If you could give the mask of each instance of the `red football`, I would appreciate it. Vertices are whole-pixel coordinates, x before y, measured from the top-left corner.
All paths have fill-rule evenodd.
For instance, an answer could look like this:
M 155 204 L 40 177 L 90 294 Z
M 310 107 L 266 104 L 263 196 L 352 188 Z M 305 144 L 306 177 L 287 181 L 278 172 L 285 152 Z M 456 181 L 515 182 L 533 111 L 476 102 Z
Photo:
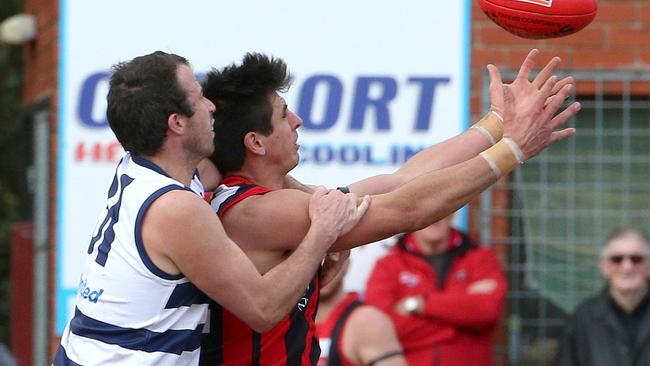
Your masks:
M 501 27 L 511 33 L 524 38 L 539 39 L 565 36 L 576 32 L 588 25 L 595 17 L 597 10 L 597 0 L 478 0 L 479 5 L 488 17 Z

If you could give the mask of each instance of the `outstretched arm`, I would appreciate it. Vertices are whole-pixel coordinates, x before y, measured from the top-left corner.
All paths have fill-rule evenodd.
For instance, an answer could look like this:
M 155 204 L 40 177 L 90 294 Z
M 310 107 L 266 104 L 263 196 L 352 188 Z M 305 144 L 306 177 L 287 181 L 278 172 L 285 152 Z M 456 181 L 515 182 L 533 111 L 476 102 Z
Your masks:
M 424 173 L 388 193 L 376 195 L 367 213 L 353 230 L 339 238 L 330 250 L 338 251 L 380 240 L 402 232 L 419 230 L 453 213 L 501 177 L 548 146 L 575 133 L 575 129 L 569 128 L 556 131 L 580 110 L 580 104 L 575 102 L 558 114 L 560 106 L 573 90 L 571 85 L 566 85 L 550 98 L 552 91 L 557 84 L 557 77 L 552 76 L 542 84 L 528 81 L 537 51 L 533 51 L 517 78 L 511 85 L 504 87 L 504 117 L 508 135 L 479 155 L 458 164 Z M 231 228 L 238 227 L 233 232 L 245 233 L 247 241 L 265 246 L 264 250 L 284 251 L 293 249 L 305 234 L 310 222 L 304 214 L 307 194 L 296 190 L 284 189 L 248 199 L 233 208 L 225 218 Z M 244 225 L 253 225 L 257 229 L 252 232 Z M 254 251 L 260 248 L 243 248 Z M 239 218 L 246 217 L 246 224 Z
M 377 241 L 405 231 L 413 231 L 426 226 L 454 212 L 497 179 L 490 166 L 482 157 L 476 157 L 469 161 L 447 168 L 428 173 L 403 185 L 390 193 L 373 196 L 372 203 L 365 216 L 348 234 L 341 236 L 330 250 L 338 251 Z M 228 231 L 249 255 L 262 249 L 281 253 L 294 248 L 305 234 L 311 222 L 305 213 L 309 196 L 303 192 L 289 189 L 282 189 L 259 196 L 250 197 L 230 209 L 223 219 Z M 257 266 L 263 269 L 269 267 Z
M 341 232 L 360 218 L 368 204 L 366 199 L 358 208 L 356 200 L 337 192 L 326 193 L 320 189 L 311 198 L 308 210 L 312 223 L 299 246 L 285 261 L 263 275 L 259 273 L 252 263 L 236 244 L 229 239 L 217 217 L 208 205 L 193 193 L 186 191 L 172 191 L 163 195 L 152 204 L 145 216 L 142 227 L 142 239 L 147 253 L 156 266 L 169 275 L 184 275 L 201 290 L 259 332 L 268 330 L 290 311 L 307 287 L 329 246 Z
M 424 173 L 458 164 L 474 157 L 499 141 L 502 137 L 505 129 L 506 135 L 512 129 L 514 121 L 504 124 L 503 118 L 505 107 L 503 84 L 498 69 L 493 65 L 486 66 L 490 77 L 489 91 L 491 104 L 488 113 L 468 130 L 458 135 L 425 149 L 412 157 L 398 170 L 391 174 L 378 175 L 350 184 L 350 190 L 358 194 L 376 194 L 389 192 L 412 179 Z M 530 83 L 539 88 L 550 78 L 557 69 L 561 59 L 555 57 L 549 61 Z M 537 51 L 533 50 L 527 56 L 520 68 L 519 74 L 527 79 L 534 65 L 534 61 L 537 55 Z M 573 84 L 573 78 L 566 77 L 553 86 L 550 96 L 554 96 L 566 86 Z M 547 98 L 547 103 L 552 99 Z

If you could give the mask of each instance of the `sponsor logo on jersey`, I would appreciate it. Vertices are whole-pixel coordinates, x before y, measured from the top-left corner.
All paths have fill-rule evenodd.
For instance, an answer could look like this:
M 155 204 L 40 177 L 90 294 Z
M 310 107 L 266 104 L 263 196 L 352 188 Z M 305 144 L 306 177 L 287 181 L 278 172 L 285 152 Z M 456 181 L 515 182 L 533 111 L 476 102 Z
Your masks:
M 309 285 L 307 288 L 307 292 L 300 298 L 297 304 L 297 309 L 302 312 L 307 308 L 309 301 L 308 295 L 310 287 Z
M 302 312 L 307 306 L 309 302 L 309 299 L 306 297 L 302 297 L 297 304 L 297 306 L 298 310 Z
M 88 285 L 88 280 L 81 275 L 78 290 L 78 295 L 92 303 L 97 303 L 98 299 L 104 293 L 104 289 L 95 290 L 91 289 Z
M 458 271 L 457 271 L 454 276 L 459 281 L 465 281 L 467 277 L 466 271 L 462 269 Z
M 420 277 L 416 274 L 409 272 L 400 272 L 399 277 L 399 282 L 404 285 L 408 287 L 413 288 L 417 286 L 421 281 Z

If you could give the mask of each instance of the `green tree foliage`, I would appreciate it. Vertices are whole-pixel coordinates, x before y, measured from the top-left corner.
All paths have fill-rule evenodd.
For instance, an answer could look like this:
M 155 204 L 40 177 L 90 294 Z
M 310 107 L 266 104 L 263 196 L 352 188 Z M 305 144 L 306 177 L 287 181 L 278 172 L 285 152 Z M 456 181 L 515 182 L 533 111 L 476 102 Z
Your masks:
M 23 208 L 31 205 L 24 205 L 26 180 L 26 166 L 30 157 L 25 153 L 29 151 L 27 144 L 29 132 L 21 114 L 22 64 L 22 49 L 18 46 L 5 45 L 0 43 L 0 342 L 8 343 L 9 333 L 9 297 L 10 231 L 13 224 L 26 218 L 27 210 Z M 19 13 L 22 9 L 22 0 L 2 0 L 0 7 L 0 22 L 12 15 Z

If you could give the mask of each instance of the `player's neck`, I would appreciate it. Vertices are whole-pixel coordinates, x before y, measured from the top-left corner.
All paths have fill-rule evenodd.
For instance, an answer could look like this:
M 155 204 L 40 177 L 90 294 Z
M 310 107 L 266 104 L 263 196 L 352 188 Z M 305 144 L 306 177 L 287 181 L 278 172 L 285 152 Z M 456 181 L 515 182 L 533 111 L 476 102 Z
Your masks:
M 274 190 L 282 189 L 284 184 L 286 174 L 277 171 L 272 167 L 266 165 L 262 162 L 261 164 L 249 163 L 244 164 L 241 170 L 228 174 L 231 175 L 236 175 L 244 177 L 261 186 Z
M 163 152 L 148 156 L 141 156 L 144 158 L 159 166 L 163 171 L 173 179 L 178 181 L 187 186 L 189 186 L 193 177 L 200 160 L 199 158 L 190 158 L 181 154 L 170 154 Z

